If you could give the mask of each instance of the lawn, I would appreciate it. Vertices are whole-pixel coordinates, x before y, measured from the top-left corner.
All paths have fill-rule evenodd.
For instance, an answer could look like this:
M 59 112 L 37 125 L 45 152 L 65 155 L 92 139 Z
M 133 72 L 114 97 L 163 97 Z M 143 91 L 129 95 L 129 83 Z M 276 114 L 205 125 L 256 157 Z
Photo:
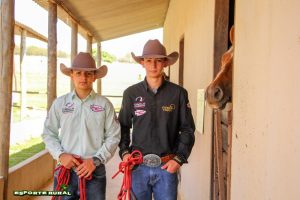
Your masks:
M 21 162 L 41 151 L 45 149 L 45 146 L 40 136 L 36 138 L 33 138 L 30 140 L 22 144 L 14 145 L 10 147 L 9 158 L 9 167 L 12 167 Z

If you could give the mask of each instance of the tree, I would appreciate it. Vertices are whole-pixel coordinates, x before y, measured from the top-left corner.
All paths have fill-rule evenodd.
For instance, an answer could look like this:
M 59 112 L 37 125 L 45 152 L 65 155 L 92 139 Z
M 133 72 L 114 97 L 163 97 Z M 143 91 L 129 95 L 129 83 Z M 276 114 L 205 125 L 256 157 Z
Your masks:
M 47 56 L 48 53 L 46 48 L 44 48 L 33 46 L 28 46 L 26 49 L 26 55 L 33 56 Z M 58 51 L 57 53 L 57 57 L 66 58 L 70 56 L 65 52 L 63 51 Z M 20 53 L 20 47 L 16 45 L 14 50 L 14 54 L 17 55 L 21 54 Z
M 134 63 L 134 61 L 130 53 L 127 53 L 126 55 L 120 58 L 118 58 L 119 63 L 120 62 L 127 63 Z
M 117 57 L 105 51 L 102 51 L 101 53 L 102 61 L 110 63 L 114 62 L 118 59 L 115 58 Z M 97 54 L 97 50 L 95 49 L 92 50 L 92 55 L 96 61 Z

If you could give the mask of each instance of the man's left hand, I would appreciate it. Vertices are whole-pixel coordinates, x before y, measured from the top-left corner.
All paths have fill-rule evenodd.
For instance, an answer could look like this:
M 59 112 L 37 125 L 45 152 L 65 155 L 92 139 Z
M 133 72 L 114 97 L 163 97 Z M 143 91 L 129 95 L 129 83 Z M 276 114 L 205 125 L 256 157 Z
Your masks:
M 84 161 L 76 168 L 77 172 L 77 174 L 79 177 L 80 178 L 85 177 L 83 178 L 87 178 L 92 175 L 93 171 L 97 168 L 96 167 L 93 162 L 93 159 L 89 158 L 91 159 L 82 160 Z
M 161 169 L 165 169 L 167 172 L 172 173 L 176 173 L 181 166 L 175 161 L 173 160 L 168 161 L 165 165 L 164 164 L 161 168 Z

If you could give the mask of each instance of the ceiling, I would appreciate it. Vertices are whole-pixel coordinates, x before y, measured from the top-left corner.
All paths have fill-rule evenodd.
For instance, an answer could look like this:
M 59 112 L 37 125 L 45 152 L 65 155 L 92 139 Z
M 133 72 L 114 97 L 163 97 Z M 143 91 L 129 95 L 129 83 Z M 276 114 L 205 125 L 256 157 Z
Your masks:
M 93 35 L 94 41 L 104 41 L 136 33 L 158 28 L 163 26 L 169 5 L 169 0 L 83 0 L 55 0 L 58 6 L 58 17 L 70 26 L 70 19 L 76 21 L 79 25 L 78 30 L 81 35 L 86 38 L 87 34 Z M 33 0 L 38 4 L 47 10 L 48 10 L 48 0 Z

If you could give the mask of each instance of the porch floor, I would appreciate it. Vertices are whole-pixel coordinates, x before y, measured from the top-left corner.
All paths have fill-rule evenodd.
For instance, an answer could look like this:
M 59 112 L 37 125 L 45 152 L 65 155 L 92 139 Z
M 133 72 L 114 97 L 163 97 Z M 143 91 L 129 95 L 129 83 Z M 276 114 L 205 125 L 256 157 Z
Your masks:
M 114 156 L 106 165 L 106 175 L 107 179 L 106 196 L 106 200 L 113 200 L 117 199 L 117 196 L 119 192 L 121 185 L 123 176 L 120 173 L 115 179 L 111 179 L 112 176 L 117 172 L 120 160 L 117 151 Z M 46 187 L 41 190 L 45 191 L 52 191 L 53 189 L 53 181 L 46 186 Z M 34 200 L 47 200 L 51 199 L 51 197 L 45 196 L 41 196 L 32 198 Z

